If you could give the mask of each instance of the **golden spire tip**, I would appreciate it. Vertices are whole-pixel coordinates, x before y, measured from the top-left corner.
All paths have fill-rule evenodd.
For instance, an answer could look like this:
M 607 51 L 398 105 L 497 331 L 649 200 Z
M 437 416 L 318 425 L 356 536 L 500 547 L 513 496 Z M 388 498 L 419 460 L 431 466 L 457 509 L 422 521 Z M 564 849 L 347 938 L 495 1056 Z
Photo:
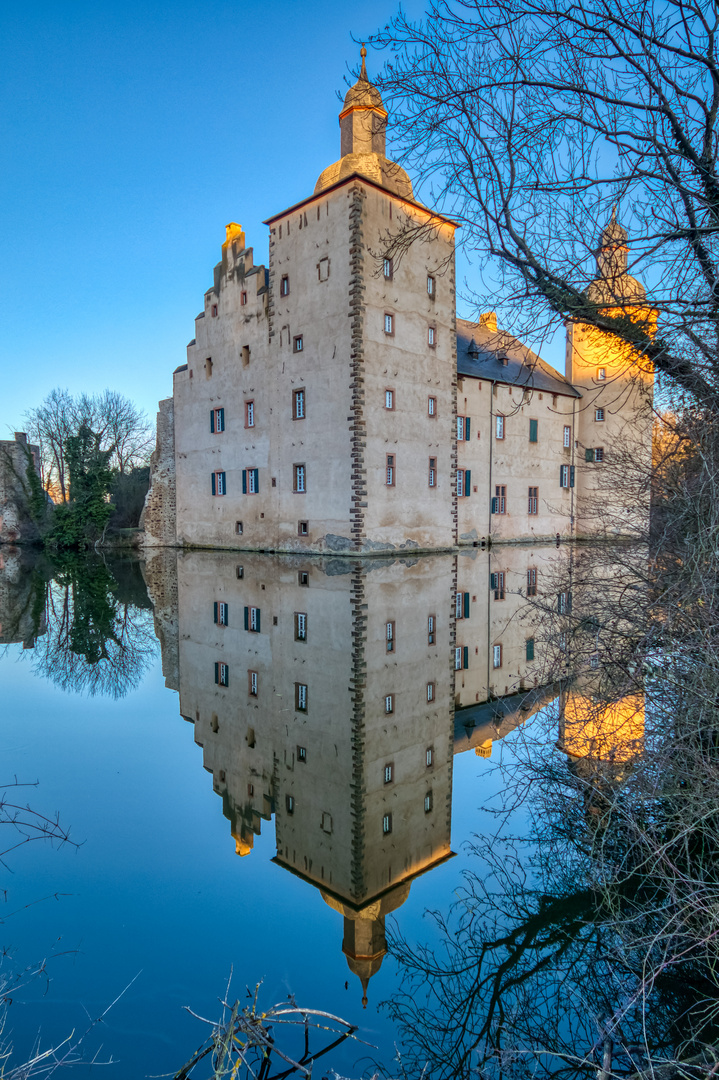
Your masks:
M 367 52 L 364 41 L 361 48 L 360 53 L 362 60 L 362 65 L 360 75 L 360 79 L 365 81 L 369 81 L 366 68 L 366 60 Z

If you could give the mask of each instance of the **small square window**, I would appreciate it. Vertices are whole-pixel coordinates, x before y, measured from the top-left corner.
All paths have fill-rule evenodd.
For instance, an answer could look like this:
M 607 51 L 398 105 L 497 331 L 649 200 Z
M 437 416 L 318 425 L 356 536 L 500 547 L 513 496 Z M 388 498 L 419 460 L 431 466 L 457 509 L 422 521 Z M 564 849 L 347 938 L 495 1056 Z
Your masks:
M 212 376 L 213 364 L 212 360 L 209 356 L 205 361 L 205 366 L 206 378 L 210 378 Z
M 433 326 L 429 326 L 428 329 L 428 339 L 427 337 L 429 347 L 435 347 L 436 343 L 436 328 Z
M 306 571 L 298 571 L 298 584 L 301 586 L 309 586 L 309 573 Z M 306 522 L 303 524 L 307 524 Z
M 248 295 L 246 291 L 242 291 L 241 294 L 241 306 L 246 306 L 247 304 Z
M 389 763 L 384 766 L 384 783 L 387 784 L 392 782 L 393 778 L 393 763 Z
M 211 311 L 212 317 L 217 317 L 218 313 L 218 305 L 213 303 Z
M 605 412 L 604 408 L 595 408 L 595 421 L 600 422 L 605 421 Z
M 435 278 L 429 274 L 427 277 L 427 293 L 430 298 L 434 299 L 436 290 L 436 285 Z
M 392 813 L 388 813 L 383 815 L 383 835 L 389 835 L 392 831 Z
M 598 381 L 606 381 L 606 368 L 600 367 L 597 371 L 597 377 Z
M 258 697 L 258 675 L 257 671 L 248 671 L 249 694 L 254 697 Z
M 280 295 L 284 297 L 285 296 L 289 295 L 290 288 L 289 287 L 289 279 L 288 275 L 284 275 L 281 277 L 280 288 Z
M 385 713 L 389 714 L 393 713 L 393 695 L 386 695 L 385 700 Z
M 433 758 L 434 754 L 433 747 L 428 747 L 426 750 L 426 767 L 432 767 L 433 763 Z
M 307 751 L 305 747 L 301 746 L 297 746 L 297 760 L 302 763 L 306 763 L 307 759 Z
M 598 447 L 594 449 L 594 462 L 604 462 L 604 451 L 603 447 Z
M 244 579 L 244 567 L 241 565 L 236 565 L 236 579 Z M 243 524 L 240 522 L 235 523 L 240 526 Z
M 243 521 L 235 521 L 235 531 L 236 535 L 243 535 Z M 242 570 L 242 567 L 238 567 L 238 570 Z M 239 573 L 238 576 L 242 576 Z
M 436 417 L 437 413 L 437 401 L 436 397 L 429 396 L 428 401 L 428 413 L 429 417 Z
M 393 260 L 390 258 L 383 258 L 383 275 L 386 280 L 392 280 L 393 276 Z
M 304 520 L 300 520 L 298 523 L 298 536 L 308 536 L 308 521 Z
M 390 336 L 394 334 L 394 318 L 393 314 L 389 313 L 385 313 L 384 318 L 384 330 L 385 334 Z
M 390 410 L 394 410 L 394 391 L 391 389 L 385 389 L 385 409 Z
M 293 338 L 293 351 L 296 353 L 303 351 L 303 335 L 298 335 Z

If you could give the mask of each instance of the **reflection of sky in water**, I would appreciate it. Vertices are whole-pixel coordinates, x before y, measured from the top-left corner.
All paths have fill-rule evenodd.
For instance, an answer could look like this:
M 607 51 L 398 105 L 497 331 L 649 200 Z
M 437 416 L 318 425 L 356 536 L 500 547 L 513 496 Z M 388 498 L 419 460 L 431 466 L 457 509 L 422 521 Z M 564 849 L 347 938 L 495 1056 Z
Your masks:
M 52 893 L 67 894 L 18 912 L 3 927 L 0 944 L 14 947 L 13 969 L 49 956 L 50 990 L 37 982 L 15 994 L 10 1016 L 18 1052 L 27 1049 L 39 1028 L 45 1045 L 85 1026 L 86 1012 L 96 1017 L 139 971 L 140 976 L 89 1041 L 122 1062 L 123 1076 L 177 1070 L 206 1035 L 200 1024 L 181 1011 L 186 1003 L 202 1015 L 215 1018 L 231 967 L 234 972 L 232 997 L 263 978 L 266 1005 L 294 993 L 301 1004 L 332 1010 L 355 1024 L 385 1060 L 390 1056 L 394 1032 L 376 1006 L 392 993 L 396 971 L 390 954 L 370 982 L 368 1010 L 361 1011 L 361 987 L 342 953 L 343 916 L 322 901 L 318 888 L 271 861 L 276 854 L 275 821 L 263 821 L 250 856 L 238 859 L 221 799 L 202 763 L 203 752 L 193 739 L 193 727 L 180 718 L 177 693 L 166 689 L 158 660 L 138 688 L 119 700 L 66 694 L 50 681 L 32 677 L 29 653 L 17 645 L 1 659 L 3 695 L 1 739 L 5 776 L 41 782 L 26 795 L 35 807 L 51 814 L 57 809 L 81 847 L 56 850 L 35 843 L 12 855 L 6 879 L 8 912 Z M 491 762 L 471 751 L 478 740 L 459 730 L 469 749 L 454 756 L 451 847 L 458 855 L 413 879 L 408 898 L 393 916 L 407 940 L 431 939 L 434 927 L 423 915 L 427 907 L 448 911 L 469 860 L 464 844 L 475 832 L 494 835 L 500 822 L 481 810 L 502 787 L 497 761 L 512 756 L 513 735 L 495 744 Z M 457 672 L 457 691 L 486 698 L 487 654 L 497 637 L 496 614 L 486 602 L 491 567 L 484 552 L 458 582 L 452 576 L 453 559 L 433 560 L 432 589 L 446 588 L 447 612 L 455 589 L 464 586 L 472 598 L 473 625 L 457 626 L 457 642 L 481 642 L 483 656 Z M 215 701 L 211 674 L 198 689 L 194 663 L 207 666 L 218 633 L 202 612 L 213 596 L 200 590 L 199 608 L 180 584 L 180 691 L 185 700 Z M 516 616 L 519 604 L 507 603 L 500 616 L 516 630 L 505 630 L 503 679 L 515 691 L 528 673 L 518 661 L 528 632 Z M 394 611 L 398 650 L 411 631 L 427 634 L 421 588 L 410 591 L 407 611 Z M 384 693 L 385 643 L 369 630 L 367 695 Z M 443 670 L 453 670 L 452 618 L 438 623 Z M 349 1046 L 334 1060 L 347 1068 L 366 1051 Z M 512 552 L 516 574 L 522 578 L 533 551 Z M 446 698 L 437 704 L 440 728 L 452 719 Z M 234 682 L 246 680 L 238 652 L 232 655 Z M 417 673 L 423 694 L 428 673 L 421 653 Z M 296 598 L 286 589 L 281 611 L 296 610 Z M 523 831 L 523 811 L 511 820 L 512 833 Z M 183 654 L 191 680 L 184 686 Z M 496 730 L 504 735 L 501 716 L 495 715 Z M 237 597 L 231 597 L 231 612 L 238 617 Z M 248 564 L 258 556 L 230 557 Z M 183 626 L 190 642 L 183 653 Z M 236 580 L 233 589 L 249 588 Z

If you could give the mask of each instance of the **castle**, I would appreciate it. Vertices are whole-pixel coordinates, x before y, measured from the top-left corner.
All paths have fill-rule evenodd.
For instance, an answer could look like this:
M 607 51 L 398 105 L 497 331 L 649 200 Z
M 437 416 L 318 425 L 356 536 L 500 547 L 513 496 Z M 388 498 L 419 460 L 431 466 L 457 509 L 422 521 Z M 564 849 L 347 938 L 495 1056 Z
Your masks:
M 363 52 L 361 75 L 346 95 L 340 115 L 341 158 L 322 172 L 310 197 L 269 218 L 269 268 L 255 264 L 241 226 L 231 223 L 183 365 L 174 372 L 173 396 L 160 403 L 157 446 L 143 520 L 146 544 L 346 554 L 439 550 L 475 543 L 640 532 L 648 521 L 648 494 L 608 478 L 619 457 L 650 469 L 652 377 L 616 339 L 577 323 L 568 327 L 565 377 L 498 326 L 493 312 L 473 323 L 456 317 L 455 223 L 416 201 L 408 174 L 385 156 L 386 113 L 379 92 L 368 79 Z M 596 278 L 587 295 L 610 308 L 621 296 L 647 315 L 644 289 L 627 273 L 627 234 L 613 215 L 600 240 Z

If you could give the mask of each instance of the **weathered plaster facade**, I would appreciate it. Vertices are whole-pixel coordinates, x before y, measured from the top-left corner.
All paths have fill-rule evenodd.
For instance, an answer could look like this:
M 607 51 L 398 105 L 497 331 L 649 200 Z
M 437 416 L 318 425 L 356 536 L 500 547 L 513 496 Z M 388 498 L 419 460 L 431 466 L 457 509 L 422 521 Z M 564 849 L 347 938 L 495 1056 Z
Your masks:
M 16 432 L 13 440 L 0 440 L 0 544 L 29 542 L 37 539 L 38 531 L 29 511 L 29 491 L 27 479 L 27 470 L 30 465 L 39 473 L 40 450 L 38 446 L 29 444 L 25 433 Z
M 651 397 L 652 373 L 637 374 L 627 355 L 582 327 L 570 327 L 566 379 L 497 325 L 492 312 L 475 323 L 455 319 L 454 224 L 415 201 L 409 176 L 385 155 L 386 111 L 363 66 L 361 77 L 347 94 L 340 117 L 341 159 L 323 171 L 310 197 L 269 219 L 269 267 L 257 266 L 240 225 L 231 222 L 185 363 L 174 372 L 173 399 L 162 403 L 145 524 L 147 544 L 351 554 L 447 549 L 482 541 L 529 541 L 629 531 L 647 523 L 648 503 L 627 484 L 623 499 L 606 479 L 619 431 L 625 447 L 636 445 L 635 461 L 649 460 L 652 429 L 646 406 Z M 601 239 L 595 294 L 601 295 L 610 269 L 613 287 L 626 281 L 626 235 L 614 220 Z M 602 442 L 589 419 L 603 410 Z

